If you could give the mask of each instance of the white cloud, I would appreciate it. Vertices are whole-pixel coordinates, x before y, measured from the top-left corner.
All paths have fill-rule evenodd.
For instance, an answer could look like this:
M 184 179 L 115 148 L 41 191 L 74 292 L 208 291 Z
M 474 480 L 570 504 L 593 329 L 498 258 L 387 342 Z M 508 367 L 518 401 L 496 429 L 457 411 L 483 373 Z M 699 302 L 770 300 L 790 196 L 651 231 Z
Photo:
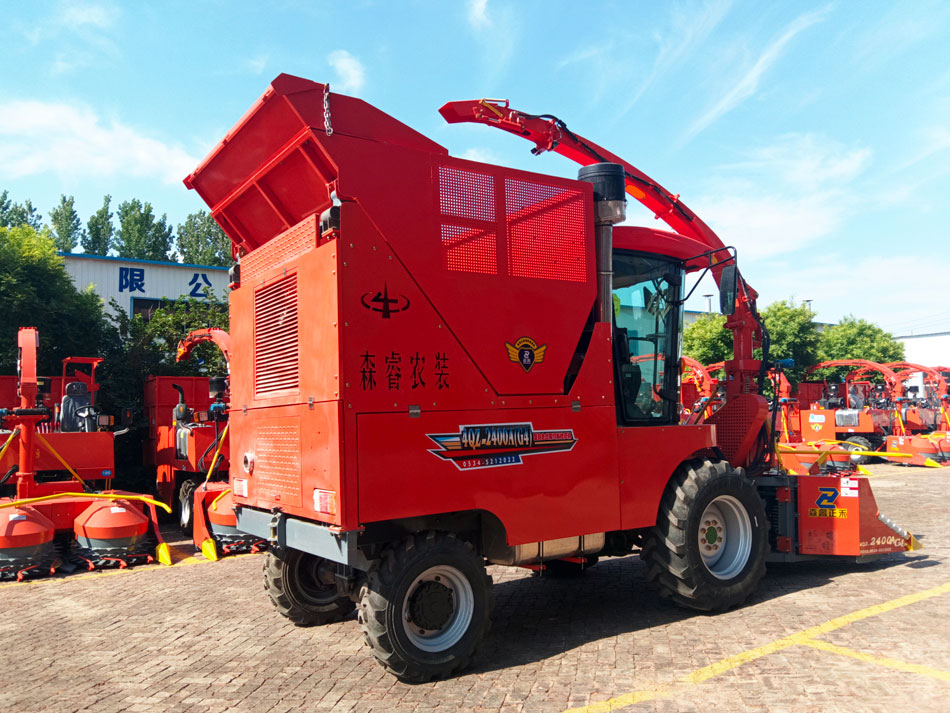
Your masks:
M 826 137 L 813 134 L 787 134 L 769 145 L 752 150 L 747 161 L 722 166 L 709 180 L 715 191 L 697 200 L 696 210 L 727 244 L 734 244 L 742 255 L 755 259 L 790 253 L 836 232 L 867 199 L 862 191 L 850 186 L 866 172 L 872 157 L 871 149 L 864 147 L 847 147 Z
M 62 26 L 69 28 L 90 27 L 104 30 L 112 27 L 117 20 L 118 12 L 114 7 L 99 4 L 85 3 L 73 3 L 69 2 L 62 5 L 57 15 Z
M 895 334 L 918 333 L 947 329 L 950 325 L 950 318 L 934 304 L 937 289 L 876 289 L 869 287 L 894 284 L 894 275 L 903 275 L 915 285 L 942 285 L 950 268 L 950 260 L 937 256 L 928 256 L 926 260 L 914 255 L 867 256 L 822 252 L 820 259 L 814 254 L 790 264 L 784 261 L 771 264 L 758 264 L 753 269 L 742 268 L 744 274 L 762 295 L 762 305 L 794 294 L 800 299 L 810 299 L 820 321 L 835 323 L 848 314 L 876 323 Z M 929 315 L 931 319 L 915 320 L 919 315 Z
M 762 78 L 781 57 L 792 40 L 800 33 L 823 20 L 828 13 L 830 5 L 822 9 L 802 15 L 788 25 L 779 37 L 770 44 L 751 67 L 744 71 L 729 90 L 690 125 L 679 141 L 680 145 L 684 145 L 717 120 L 757 92 Z
M 198 159 L 179 146 L 164 143 L 116 120 L 105 121 L 89 108 L 64 104 L 26 100 L 0 103 L 0 178 L 9 179 L 52 173 L 63 179 L 131 176 L 156 178 L 170 185 L 179 182 L 198 164 Z
M 479 147 L 471 147 L 463 152 L 460 157 L 464 159 L 479 162 L 499 165 L 503 163 L 504 159 L 494 152 L 488 149 Z
M 776 179 L 802 190 L 813 188 L 820 184 L 843 184 L 851 181 L 866 169 L 872 157 L 872 150 L 866 147 L 849 148 L 822 136 L 810 134 L 787 134 L 780 137 L 772 144 L 752 151 L 749 160 L 723 167 L 730 170 L 742 170 L 768 174 L 770 179 Z
M 250 72 L 256 75 L 261 75 L 268 63 L 269 59 L 269 55 L 265 53 L 261 53 L 249 59 L 245 60 L 245 65 Z
M 365 85 L 365 69 L 360 61 L 346 50 L 334 50 L 328 57 L 328 62 L 337 73 L 340 91 L 356 93 Z
M 745 191 L 703 198 L 698 202 L 702 207 L 696 210 L 725 243 L 736 246 L 740 254 L 753 259 L 758 259 L 794 251 L 832 233 L 840 227 L 853 206 L 841 192 L 827 192 L 793 196 L 782 193 L 760 193 L 750 183 Z
M 468 0 L 467 18 L 471 27 L 476 30 L 481 30 L 492 26 L 492 22 L 487 11 L 487 0 Z
M 656 34 L 655 38 L 659 48 L 655 61 L 648 75 L 622 109 L 620 115 L 627 114 L 656 80 L 684 61 L 699 47 L 718 25 L 731 8 L 733 0 L 715 0 L 697 8 L 691 7 L 687 9 L 672 5 L 672 27 L 668 35 Z
M 950 147 L 950 129 L 943 125 L 931 127 L 925 131 L 924 142 L 925 146 L 907 160 L 898 166 L 896 170 L 903 170 L 927 160 L 940 153 L 947 151 Z

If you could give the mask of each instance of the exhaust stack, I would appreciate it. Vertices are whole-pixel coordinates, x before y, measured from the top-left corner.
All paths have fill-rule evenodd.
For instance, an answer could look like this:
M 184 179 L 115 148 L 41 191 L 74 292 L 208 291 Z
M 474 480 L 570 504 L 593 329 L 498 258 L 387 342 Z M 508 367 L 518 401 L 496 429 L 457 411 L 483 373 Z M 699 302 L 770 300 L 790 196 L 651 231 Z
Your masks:
M 610 163 L 596 163 L 581 168 L 578 173 L 578 180 L 590 182 L 593 186 L 595 213 L 595 226 L 596 256 L 598 275 L 597 310 L 597 321 L 612 323 L 613 312 L 612 293 L 612 226 L 625 220 L 625 180 L 624 169 L 620 164 Z

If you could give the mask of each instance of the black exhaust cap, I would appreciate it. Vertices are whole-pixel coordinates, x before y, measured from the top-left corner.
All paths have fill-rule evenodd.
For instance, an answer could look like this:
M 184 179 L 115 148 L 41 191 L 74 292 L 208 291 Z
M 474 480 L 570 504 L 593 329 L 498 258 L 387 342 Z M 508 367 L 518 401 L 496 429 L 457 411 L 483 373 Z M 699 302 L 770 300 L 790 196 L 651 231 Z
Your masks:
M 619 164 L 606 162 L 592 164 L 581 168 L 578 172 L 578 179 L 593 184 L 593 194 L 595 202 L 610 201 L 622 201 L 626 200 L 625 187 L 625 177 L 624 168 Z

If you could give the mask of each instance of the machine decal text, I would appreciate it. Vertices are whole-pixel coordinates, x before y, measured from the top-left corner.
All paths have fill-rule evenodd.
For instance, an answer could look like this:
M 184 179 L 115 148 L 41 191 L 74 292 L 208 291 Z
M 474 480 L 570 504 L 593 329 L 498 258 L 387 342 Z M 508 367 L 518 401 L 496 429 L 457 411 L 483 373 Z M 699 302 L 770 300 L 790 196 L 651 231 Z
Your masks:
M 577 441 L 572 429 L 534 430 L 532 423 L 507 423 L 499 424 L 461 425 L 459 432 L 448 434 L 426 434 L 440 448 L 429 451 L 438 457 L 452 462 L 461 470 L 466 470 L 522 464 L 522 456 L 571 450 Z

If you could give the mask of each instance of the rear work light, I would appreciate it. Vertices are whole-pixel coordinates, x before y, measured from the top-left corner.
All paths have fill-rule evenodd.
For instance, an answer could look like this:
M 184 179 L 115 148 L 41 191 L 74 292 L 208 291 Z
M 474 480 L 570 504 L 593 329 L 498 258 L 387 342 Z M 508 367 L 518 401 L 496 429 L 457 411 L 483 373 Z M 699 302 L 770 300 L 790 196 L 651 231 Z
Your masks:
M 336 493 L 332 491 L 318 489 L 314 489 L 313 498 L 313 505 L 315 511 L 331 515 L 335 515 L 337 510 L 336 499 Z

